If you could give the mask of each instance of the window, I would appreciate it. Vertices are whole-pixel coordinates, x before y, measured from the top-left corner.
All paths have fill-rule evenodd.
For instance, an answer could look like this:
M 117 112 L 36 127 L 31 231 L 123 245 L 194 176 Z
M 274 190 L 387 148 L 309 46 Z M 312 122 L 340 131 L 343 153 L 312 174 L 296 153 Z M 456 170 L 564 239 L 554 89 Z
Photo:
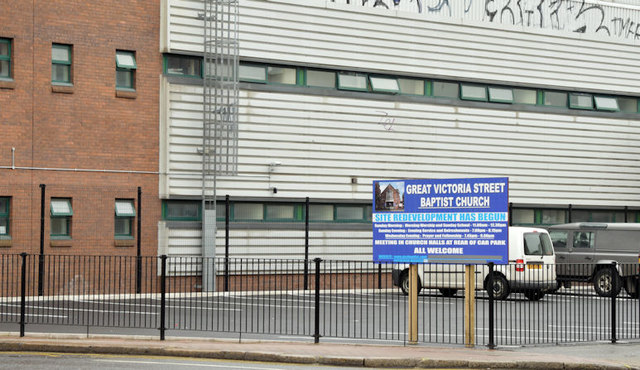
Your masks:
M 546 233 L 525 233 L 523 237 L 524 237 L 524 245 L 525 255 L 553 255 L 553 245 Z
M 275 67 L 269 66 L 267 69 L 267 82 L 272 83 L 283 84 L 296 85 L 296 68 L 291 68 Z
M 306 70 L 306 85 L 312 87 L 320 87 L 335 88 L 336 81 L 335 80 L 335 73 L 326 71 L 314 70 Z
M 483 101 L 487 101 L 487 91 L 486 87 L 482 86 L 476 85 L 461 84 L 461 99 L 468 100 Z
M 339 205 L 335 205 L 335 221 L 363 221 L 364 217 L 364 213 L 363 206 Z
M 399 78 L 398 83 L 400 90 L 401 94 L 420 95 L 425 95 L 425 85 L 424 80 Z
M 9 229 L 10 213 L 10 197 L 0 197 L 0 237 L 6 236 L 10 235 Z
M 513 89 L 507 88 L 489 87 L 489 101 L 493 102 L 506 103 L 513 103 L 514 99 Z
M 57 83 L 62 83 L 71 84 L 72 80 L 71 71 L 72 60 L 71 55 L 71 45 L 56 44 L 52 44 L 52 82 Z
M 580 109 L 593 110 L 593 100 L 592 95 L 588 94 L 571 93 L 569 96 L 569 107 L 575 109 Z
M 333 221 L 334 217 L 334 209 L 333 205 L 323 204 L 310 204 L 309 211 L 309 221 Z
M 292 204 L 266 204 L 266 220 L 271 221 L 287 221 L 302 220 L 301 208 L 296 206 Z
M 617 99 L 620 111 L 630 113 L 637 113 L 638 111 L 638 103 L 637 99 L 633 98 L 619 98 Z
M 52 198 L 50 204 L 51 226 L 50 233 L 52 237 L 70 237 L 71 233 L 71 218 L 73 214 L 71 203 L 71 199 L 67 198 Z
M 12 78 L 11 69 L 11 39 L 0 38 L 0 78 Z
M 596 109 L 600 110 L 613 111 L 618 111 L 620 110 L 617 99 L 613 97 L 597 96 L 594 97 L 594 98 Z
M 544 95 L 543 100 L 543 105 L 550 106 L 563 107 L 567 107 L 567 94 L 560 92 L 544 91 L 543 94 Z
M 438 81 L 433 81 L 433 96 L 438 97 L 442 97 L 459 98 L 459 89 L 457 83 L 444 82 Z
M 540 210 L 540 220 L 539 224 L 546 225 L 560 224 L 566 222 L 566 210 L 548 209 Z
M 361 91 L 367 91 L 367 76 L 363 74 L 352 73 L 346 72 L 340 72 L 338 75 L 338 89 Z
M 535 209 L 512 209 L 512 221 L 514 225 L 531 225 L 535 223 Z
M 258 82 L 267 83 L 267 71 L 265 66 L 253 65 L 239 65 L 239 80 L 244 81 L 254 82 Z
M 593 249 L 594 245 L 594 233 L 592 232 L 579 231 L 573 233 L 573 247 L 576 248 L 584 249 L 588 248 Z
M 513 99 L 514 103 L 523 104 L 528 104 L 533 105 L 537 104 L 537 91 L 532 89 L 513 89 Z
M 116 50 L 116 88 L 121 89 L 135 89 L 135 71 L 137 67 L 136 62 L 135 56 L 134 52 Z
M 164 220 L 175 221 L 201 221 L 201 201 L 167 200 L 163 202 L 163 209 L 162 211 Z
M 550 232 L 549 232 L 554 248 L 567 248 L 568 233 L 565 231 L 556 231 L 550 230 Z
M 378 77 L 370 76 L 369 79 L 371 85 L 372 91 L 377 92 L 396 93 L 400 92 L 398 81 L 396 78 L 382 77 Z
M 115 202 L 115 237 L 132 237 L 133 224 L 133 220 L 136 215 L 133 200 L 129 200 L 117 199 Z
M 257 203 L 235 203 L 233 208 L 234 210 L 234 220 L 249 221 L 262 221 L 264 217 L 263 208 L 263 204 Z
M 165 73 L 168 75 L 201 78 L 202 76 L 202 58 L 188 56 L 166 55 L 164 60 L 165 62 Z

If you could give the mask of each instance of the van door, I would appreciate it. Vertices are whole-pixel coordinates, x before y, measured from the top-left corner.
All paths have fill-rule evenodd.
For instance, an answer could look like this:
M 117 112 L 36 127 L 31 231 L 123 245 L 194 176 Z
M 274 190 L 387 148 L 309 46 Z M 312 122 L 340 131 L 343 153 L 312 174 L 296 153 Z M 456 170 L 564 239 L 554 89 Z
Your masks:
M 567 262 L 572 264 L 572 276 L 586 278 L 590 277 L 593 271 L 593 266 L 595 255 L 595 245 L 596 231 L 578 230 L 572 232 L 572 239 L 567 260 Z

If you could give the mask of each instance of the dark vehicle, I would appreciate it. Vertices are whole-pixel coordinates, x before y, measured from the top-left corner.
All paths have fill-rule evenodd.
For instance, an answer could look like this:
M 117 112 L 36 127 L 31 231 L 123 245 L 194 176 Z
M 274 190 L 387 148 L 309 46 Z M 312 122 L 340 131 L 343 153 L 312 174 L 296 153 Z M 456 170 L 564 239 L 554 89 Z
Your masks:
M 626 223 L 572 223 L 552 226 L 548 229 L 553 243 L 556 255 L 556 270 L 559 283 L 569 287 L 572 282 L 589 282 L 593 284 L 595 290 L 600 296 L 607 297 L 619 294 L 623 286 L 632 298 L 638 298 L 638 282 L 640 250 L 640 224 Z

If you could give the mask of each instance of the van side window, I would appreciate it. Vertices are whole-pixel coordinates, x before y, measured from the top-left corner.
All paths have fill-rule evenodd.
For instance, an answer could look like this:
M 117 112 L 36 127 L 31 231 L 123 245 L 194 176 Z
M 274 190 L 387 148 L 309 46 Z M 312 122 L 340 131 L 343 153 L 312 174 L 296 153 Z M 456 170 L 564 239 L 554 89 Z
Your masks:
M 524 249 L 525 255 L 553 255 L 553 250 L 552 243 L 546 233 L 525 233 L 523 237 L 524 237 Z
M 550 235 L 554 248 L 566 248 L 567 246 L 568 232 L 562 231 L 552 231 L 551 230 Z
M 582 231 L 578 232 L 573 232 L 573 248 L 589 248 L 593 249 L 594 245 L 594 232 L 587 232 Z

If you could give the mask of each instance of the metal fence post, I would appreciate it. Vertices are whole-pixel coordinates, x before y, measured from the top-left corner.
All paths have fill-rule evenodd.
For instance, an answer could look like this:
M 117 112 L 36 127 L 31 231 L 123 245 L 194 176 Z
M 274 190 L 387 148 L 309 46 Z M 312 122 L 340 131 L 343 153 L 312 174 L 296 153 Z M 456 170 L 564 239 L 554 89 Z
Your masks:
M 314 322 L 315 326 L 314 333 L 314 343 L 319 343 L 320 335 L 320 267 L 322 260 L 321 258 L 316 258 L 313 260 L 315 263 L 315 318 Z
M 617 340 L 617 335 L 616 331 L 617 321 L 616 323 L 617 309 L 616 294 L 618 287 L 618 279 L 617 264 L 614 260 L 612 263 L 612 275 L 611 290 L 612 288 L 611 295 L 611 342 L 616 344 Z
M 40 250 L 38 266 L 39 266 L 38 275 L 38 295 L 41 296 L 43 295 L 44 264 L 44 242 L 45 220 L 45 206 L 46 184 L 40 184 L 41 192 L 41 202 L 40 217 L 41 215 L 40 224 Z
M 489 330 L 488 347 L 492 349 L 496 347 L 495 345 L 494 330 L 495 321 L 494 304 L 495 303 L 493 295 L 493 281 L 494 263 L 490 261 L 488 265 L 489 267 L 487 289 L 489 305 L 489 319 Z
M 225 257 L 224 264 L 225 262 L 224 275 L 224 291 L 227 292 L 229 291 L 229 233 L 230 227 L 229 229 L 230 213 L 230 198 L 228 194 L 225 197 Z
M 141 236 L 141 200 L 142 194 L 141 187 L 138 187 L 137 190 L 138 203 L 137 226 L 137 239 L 136 262 L 136 293 L 140 294 L 142 290 L 141 288 L 142 284 L 142 269 Z
M 308 290 L 308 269 L 309 247 L 309 208 L 310 204 L 309 197 L 306 197 L 305 206 L 305 239 L 304 262 L 305 260 L 304 269 L 304 276 L 303 278 L 304 290 Z
M 160 340 L 165 340 L 165 332 L 166 328 L 165 324 L 166 304 L 166 266 L 167 256 L 162 254 L 161 259 L 161 284 L 160 289 L 161 287 L 160 318 Z
M 25 327 L 26 321 L 25 323 L 26 311 L 26 263 L 27 253 L 24 252 L 19 255 L 22 257 L 21 276 L 21 294 L 20 317 L 20 337 L 24 337 L 25 333 Z

